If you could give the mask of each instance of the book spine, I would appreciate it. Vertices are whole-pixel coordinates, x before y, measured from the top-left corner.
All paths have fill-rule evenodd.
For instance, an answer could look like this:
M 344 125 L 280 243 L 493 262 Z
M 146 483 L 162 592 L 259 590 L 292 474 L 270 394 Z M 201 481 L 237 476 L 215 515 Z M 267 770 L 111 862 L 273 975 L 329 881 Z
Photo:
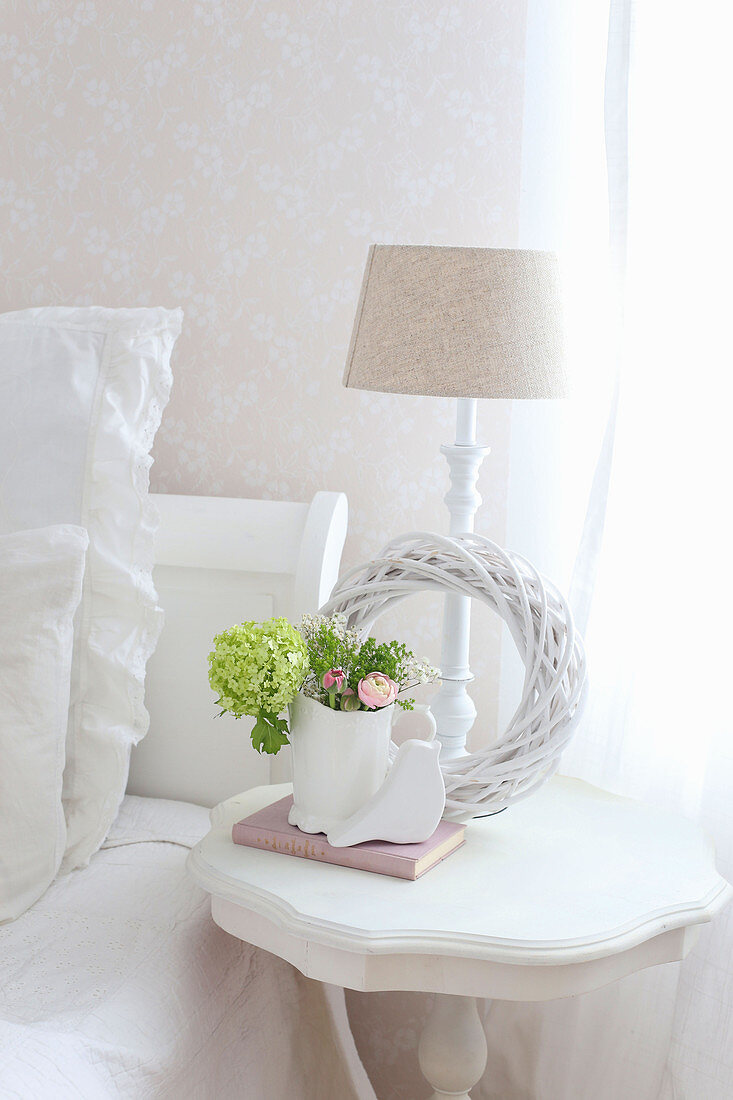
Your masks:
M 304 833 L 301 841 L 237 822 L 232 829 L 232 840 L 240 845 L 276 852 L 320 862 L 324 862 L 410 880 L 415 880 L 415 863 L 409 859 L 347 847 L 339 849 L 332 848 L 324 841 Z

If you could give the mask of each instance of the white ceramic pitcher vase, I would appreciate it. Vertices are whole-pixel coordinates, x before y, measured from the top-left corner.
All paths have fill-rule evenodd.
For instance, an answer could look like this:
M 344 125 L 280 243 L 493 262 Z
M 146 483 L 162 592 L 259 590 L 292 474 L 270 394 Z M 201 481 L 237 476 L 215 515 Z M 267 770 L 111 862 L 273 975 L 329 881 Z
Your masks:
M 294 803 L 289 816 L 289 822 L 307 833 L 327 832 L 337 823 L 349 817 L 380 788 L 386 776 L 390 764 L 389 750 L 395 706 L 375 711 L 344 712 L 333 710 L 313 699 L 299 693 L 289 705 L 289 722 L 293 761 L 293 791 Z
M 298 694 L 289 705 L 289 723 L 293 762 L 293 802 L 288 821 L 307 833 L 329 833 L 348 819 L 371 799 L 382 786 L 390 768 L 390 748 L 392 725 L 401 713 L 394 704 L 374 711 L 343 712 L 334 710 L 302 694 Z M 431 715 L 427 714 L 434 733 L 435 725 Z M 428 707 L 419 707 L 421 711 L 428 712 Z

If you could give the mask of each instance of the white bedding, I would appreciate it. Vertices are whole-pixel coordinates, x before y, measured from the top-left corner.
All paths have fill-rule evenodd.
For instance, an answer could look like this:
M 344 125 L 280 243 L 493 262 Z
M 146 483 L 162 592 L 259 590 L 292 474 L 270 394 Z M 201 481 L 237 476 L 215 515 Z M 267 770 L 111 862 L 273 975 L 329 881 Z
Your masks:
M 372 1095 L 354 1051 L 338 992 L 302 977 L 289 964 L 230 937 L 211 922 L 208 898 L 188 877 L 184 867 L 186 850 L 208 830 L 208 811 L 192 804 L 127 796 L 104 849 L 94 856 L 89 866 L 56 882 L 33 908 L 16 921 L 0 927 L 0 1097 L 4 1100 L 53 1100 L 57 1098 L 166 1098 L 207 1100 L 361 1100 Z

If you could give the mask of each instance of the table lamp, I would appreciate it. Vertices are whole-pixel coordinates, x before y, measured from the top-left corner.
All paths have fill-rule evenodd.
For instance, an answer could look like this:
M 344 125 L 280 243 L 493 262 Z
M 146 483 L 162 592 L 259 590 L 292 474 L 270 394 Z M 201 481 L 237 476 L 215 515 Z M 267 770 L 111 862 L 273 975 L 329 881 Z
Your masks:
M 345 387 L 390 393 L 457 398 L 456 442 L 440 446 L 449 464 L 450 487 L 445 499 L 450 515 L 450 535 L 473 532 L 475 512 L 482 501 L 475 487 L 480 466 L 489 448 L 475 441 L 478 398 L 541 399 L 567 396 L 558 257 L 544 251 L 464 247 L 372 245 L 369 250 L 344 376 Z M 465 755 L 466 739 L 477 713 L 466 688 L 473 678 L 469 665 L 471 598 L 450 594 L 445 597 L 441 654 L 442 685 L 431 704 L 442 746 L 441 761 Z

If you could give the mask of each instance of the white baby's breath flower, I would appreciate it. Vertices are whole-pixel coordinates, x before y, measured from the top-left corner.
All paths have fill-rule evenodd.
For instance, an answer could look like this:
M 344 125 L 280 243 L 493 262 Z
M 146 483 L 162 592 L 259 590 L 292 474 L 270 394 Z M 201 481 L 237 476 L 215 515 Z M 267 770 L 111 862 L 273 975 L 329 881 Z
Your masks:
M 329 617 L 327 617 L 333 630 L 334 635 L 339 639 L 343 640 L 345 636 L 347 628 L 347 623 L 346 616 L 340 612 L 335 612 Z
M 308 697 L 316 700 L 320 702 L 325 702 L 323 690 L 313 674 L 310 674 L 305 681 L 301 689 L 302 693 Z
M 299 628 L 300 633 L 302 634 L 306 641 L 310 641 L 314 636 L 322 624 L 325 620 L 324 616 L 316 614 L 311 614 L 307 613 L 302 616 Z
M 403 673 L 404 680 L 409 683 L 414 683 L 425 684 L 435 682 L 441 678 L 440 670 L 433 666 L 425 659 L 418 659 L 413 656 L 405 666 Z
M 325 625 L 329 625 L 335 637 L 341 641 L 353 643 L 358 642 L 359 638 L 358 632 L 348 629 L 346 616 L 340 612 L 336 612 L 329 616 L 318 614 L 303 614 L 299 628 L 301 633 L 307 641 L 313 638 L 316 633 Z

